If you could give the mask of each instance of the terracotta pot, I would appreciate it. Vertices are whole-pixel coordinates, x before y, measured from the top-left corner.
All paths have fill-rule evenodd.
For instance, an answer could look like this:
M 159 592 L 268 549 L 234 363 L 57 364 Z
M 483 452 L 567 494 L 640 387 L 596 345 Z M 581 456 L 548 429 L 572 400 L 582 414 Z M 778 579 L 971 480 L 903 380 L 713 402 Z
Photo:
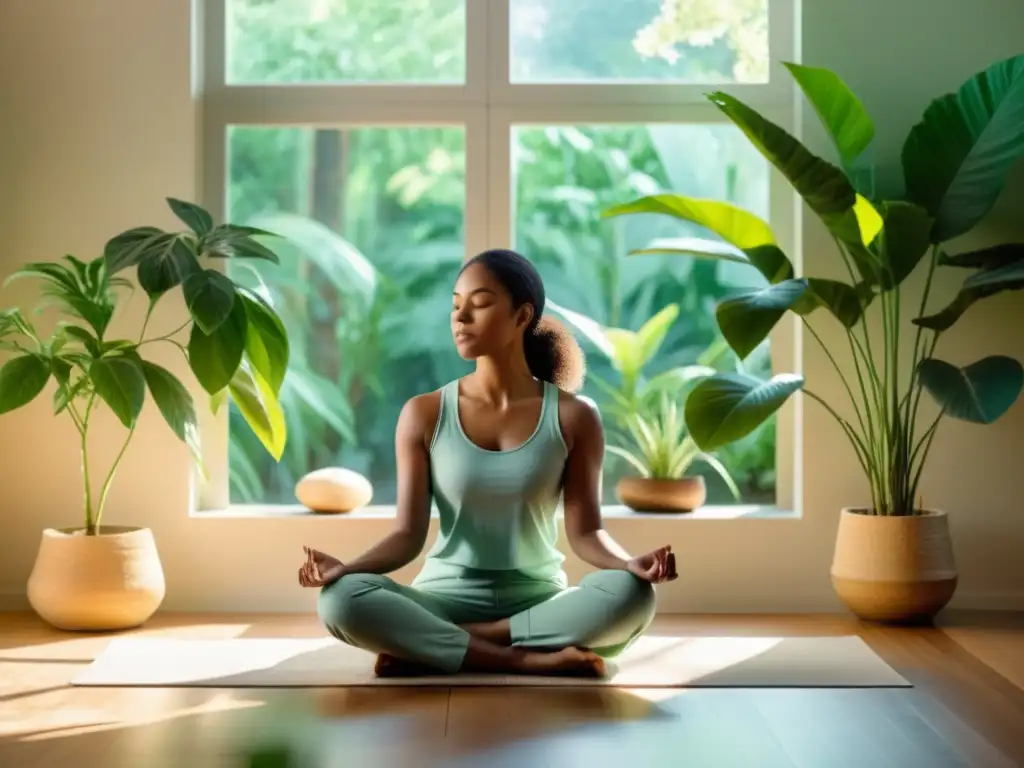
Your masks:
M 99 535 L 86 536 L 83 529 L 47 529 L 43 531 L 40 547 L 28 584 L 28 598 L 33 609 L 46 621 L 59 629 L 97 631 L 126 629 L 141 625 L 155 613 L 165 596 L 165 579 L 152 531 L 145 528 L 102 526 Z
M 619 500 L 628 507 L 639 512 L 688 512 L 701 506 L 706 500 L 706 485 L 702 476 L 680 478 L 675 480 L 663 479 L 653 479 L 633 476 L 621 478 L 617 484 L 616 490 Z
M 867 514 L 865 510 L 842 509 L 831 571 L 832 583 L 839 598 L 855 615 L 864 620 L 894 623 L 916 623 L 929 621 L 949 602 L 957 586 L 958 578 L 946 512 L 927 510 L 913 516 L 883 516 Z

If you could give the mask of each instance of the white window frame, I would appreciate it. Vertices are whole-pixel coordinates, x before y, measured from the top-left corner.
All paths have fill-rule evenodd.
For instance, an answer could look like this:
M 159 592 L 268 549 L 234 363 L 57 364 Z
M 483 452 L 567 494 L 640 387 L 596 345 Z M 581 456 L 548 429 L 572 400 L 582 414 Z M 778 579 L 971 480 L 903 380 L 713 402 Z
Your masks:
M 509 80 L 509 0 L 466 0 L 466 79 L 463 84 L 441 85 L 315 84 L 233 85 L 226 83 L 226 8 L 229 0 L 193 0 L 202 7 L 193 43 L 197 91 L 201 96 L 200 202 L 218 219 L 225 217 L 228 127 L 234 125 L 278 125 L 350 127 L 425 126 L 449 125 L 462 127 L 466 133 L 465 251 L 468 257 L 487 248 L 513 245 L 511 138 L 513 126 L 567 124 L 729 123 L 705 96 L 712 86 L 670 83 L 518 84 Z M 713 88 L 733 95 L 795 134 L 798 114 L 793 83 L 781 62 L 796 60 L 795 0 L 769 0 L 770 67 L 768 84 L 716 84 Z M 193 475 L 192 513 L 222 512 L 230 508 L 228 475 L 228 422 L 226 408 L 216 417 L 206 408 L 198 408 L 208 479 Z M 776 508 L 795 511 L 799 446 L 799 401 L 793 398 L 778 414 L 776 448 Z M 770 179 L 770 222 L 785 252 L 799 266 L 798 239 L 800 211 L 790 185 L 773 169 Z M 799 371 L 799 328 L 789 313 L 771 334 L 773 371 Z M 276 510 L 272 505 L 239 505 L 234 511 L 258 514 Z M 367 509 L 368 514 L 390 514 L 393 504 Z

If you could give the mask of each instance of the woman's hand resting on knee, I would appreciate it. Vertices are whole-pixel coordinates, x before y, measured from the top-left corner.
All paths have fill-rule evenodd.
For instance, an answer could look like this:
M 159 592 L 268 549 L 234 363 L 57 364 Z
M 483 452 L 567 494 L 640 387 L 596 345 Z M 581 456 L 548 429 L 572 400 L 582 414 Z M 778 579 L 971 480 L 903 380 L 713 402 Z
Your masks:
M 636 557 L 627 562 L 627 570 L 642 579 L 655 584 L 673 580 L 677 578 L 675 556 L 671 551 L 671 546 L 665 546 L 647 554 Z
M 307 557 L 305 562 L 299 570 L 299 584 L 304 587 L 321 587 L 326 586 L 340 579 L 346 572 L 344 564 L 335 558 L 322 552 L 307 547 L 303 547 Z

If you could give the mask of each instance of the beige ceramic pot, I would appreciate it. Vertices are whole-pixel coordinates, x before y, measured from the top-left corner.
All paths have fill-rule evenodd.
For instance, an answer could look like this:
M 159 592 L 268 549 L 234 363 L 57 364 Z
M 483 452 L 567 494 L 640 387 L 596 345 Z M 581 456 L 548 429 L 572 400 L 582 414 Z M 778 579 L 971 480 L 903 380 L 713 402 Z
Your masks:
M 630 509 L 640 512 L 688 512 L 703 505 L 706 500 L 706 486 L 703 476 L 681 478 L 676 480 L 643 478 L 632 476 L 620 478 L 616 490 L 619 500 Z
M 165 579 L 152 531 L 144 528 L 102 526 L 99 535 L 86 536 L 82 529 L 44 529 L 36 560 L 28 582 L 28 598 L 32 607 L 43 619 L 59 629 L 94 631 L 121 630 L 141 625 L 155 613 L 165 596 Z
M 947 604 L 955 592 L 958 578 L 946 512 L 927 510 L 915 516 L 882 516 L 865 514 L 864 510 L 844 509 L 841 514 L 831 570 L 832 583 L 839 598 L 855 615 L 864 620 L 894 623 L 910 623 L 927 622 Z

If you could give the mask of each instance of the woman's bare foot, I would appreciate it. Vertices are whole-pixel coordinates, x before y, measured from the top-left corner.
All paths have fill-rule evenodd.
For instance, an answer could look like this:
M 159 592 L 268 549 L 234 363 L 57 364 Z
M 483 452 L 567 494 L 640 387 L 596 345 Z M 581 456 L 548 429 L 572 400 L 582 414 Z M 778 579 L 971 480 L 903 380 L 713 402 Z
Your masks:
M 377 677 L 415 677 L 441 674 L 440 670 L 435 669 L 427 665 L 402 659 L 386 654 L 379 654 L 376 661 L 374 671 Z
M 561 676 L 596 677 L 604 677 L 606 673 L 606 666 L 604 660 L 593 652 L 573 647 L 569 647 L 564 649 L 548 653 L 538 652 L 530 653 L 524 663 L 526 674 Z

